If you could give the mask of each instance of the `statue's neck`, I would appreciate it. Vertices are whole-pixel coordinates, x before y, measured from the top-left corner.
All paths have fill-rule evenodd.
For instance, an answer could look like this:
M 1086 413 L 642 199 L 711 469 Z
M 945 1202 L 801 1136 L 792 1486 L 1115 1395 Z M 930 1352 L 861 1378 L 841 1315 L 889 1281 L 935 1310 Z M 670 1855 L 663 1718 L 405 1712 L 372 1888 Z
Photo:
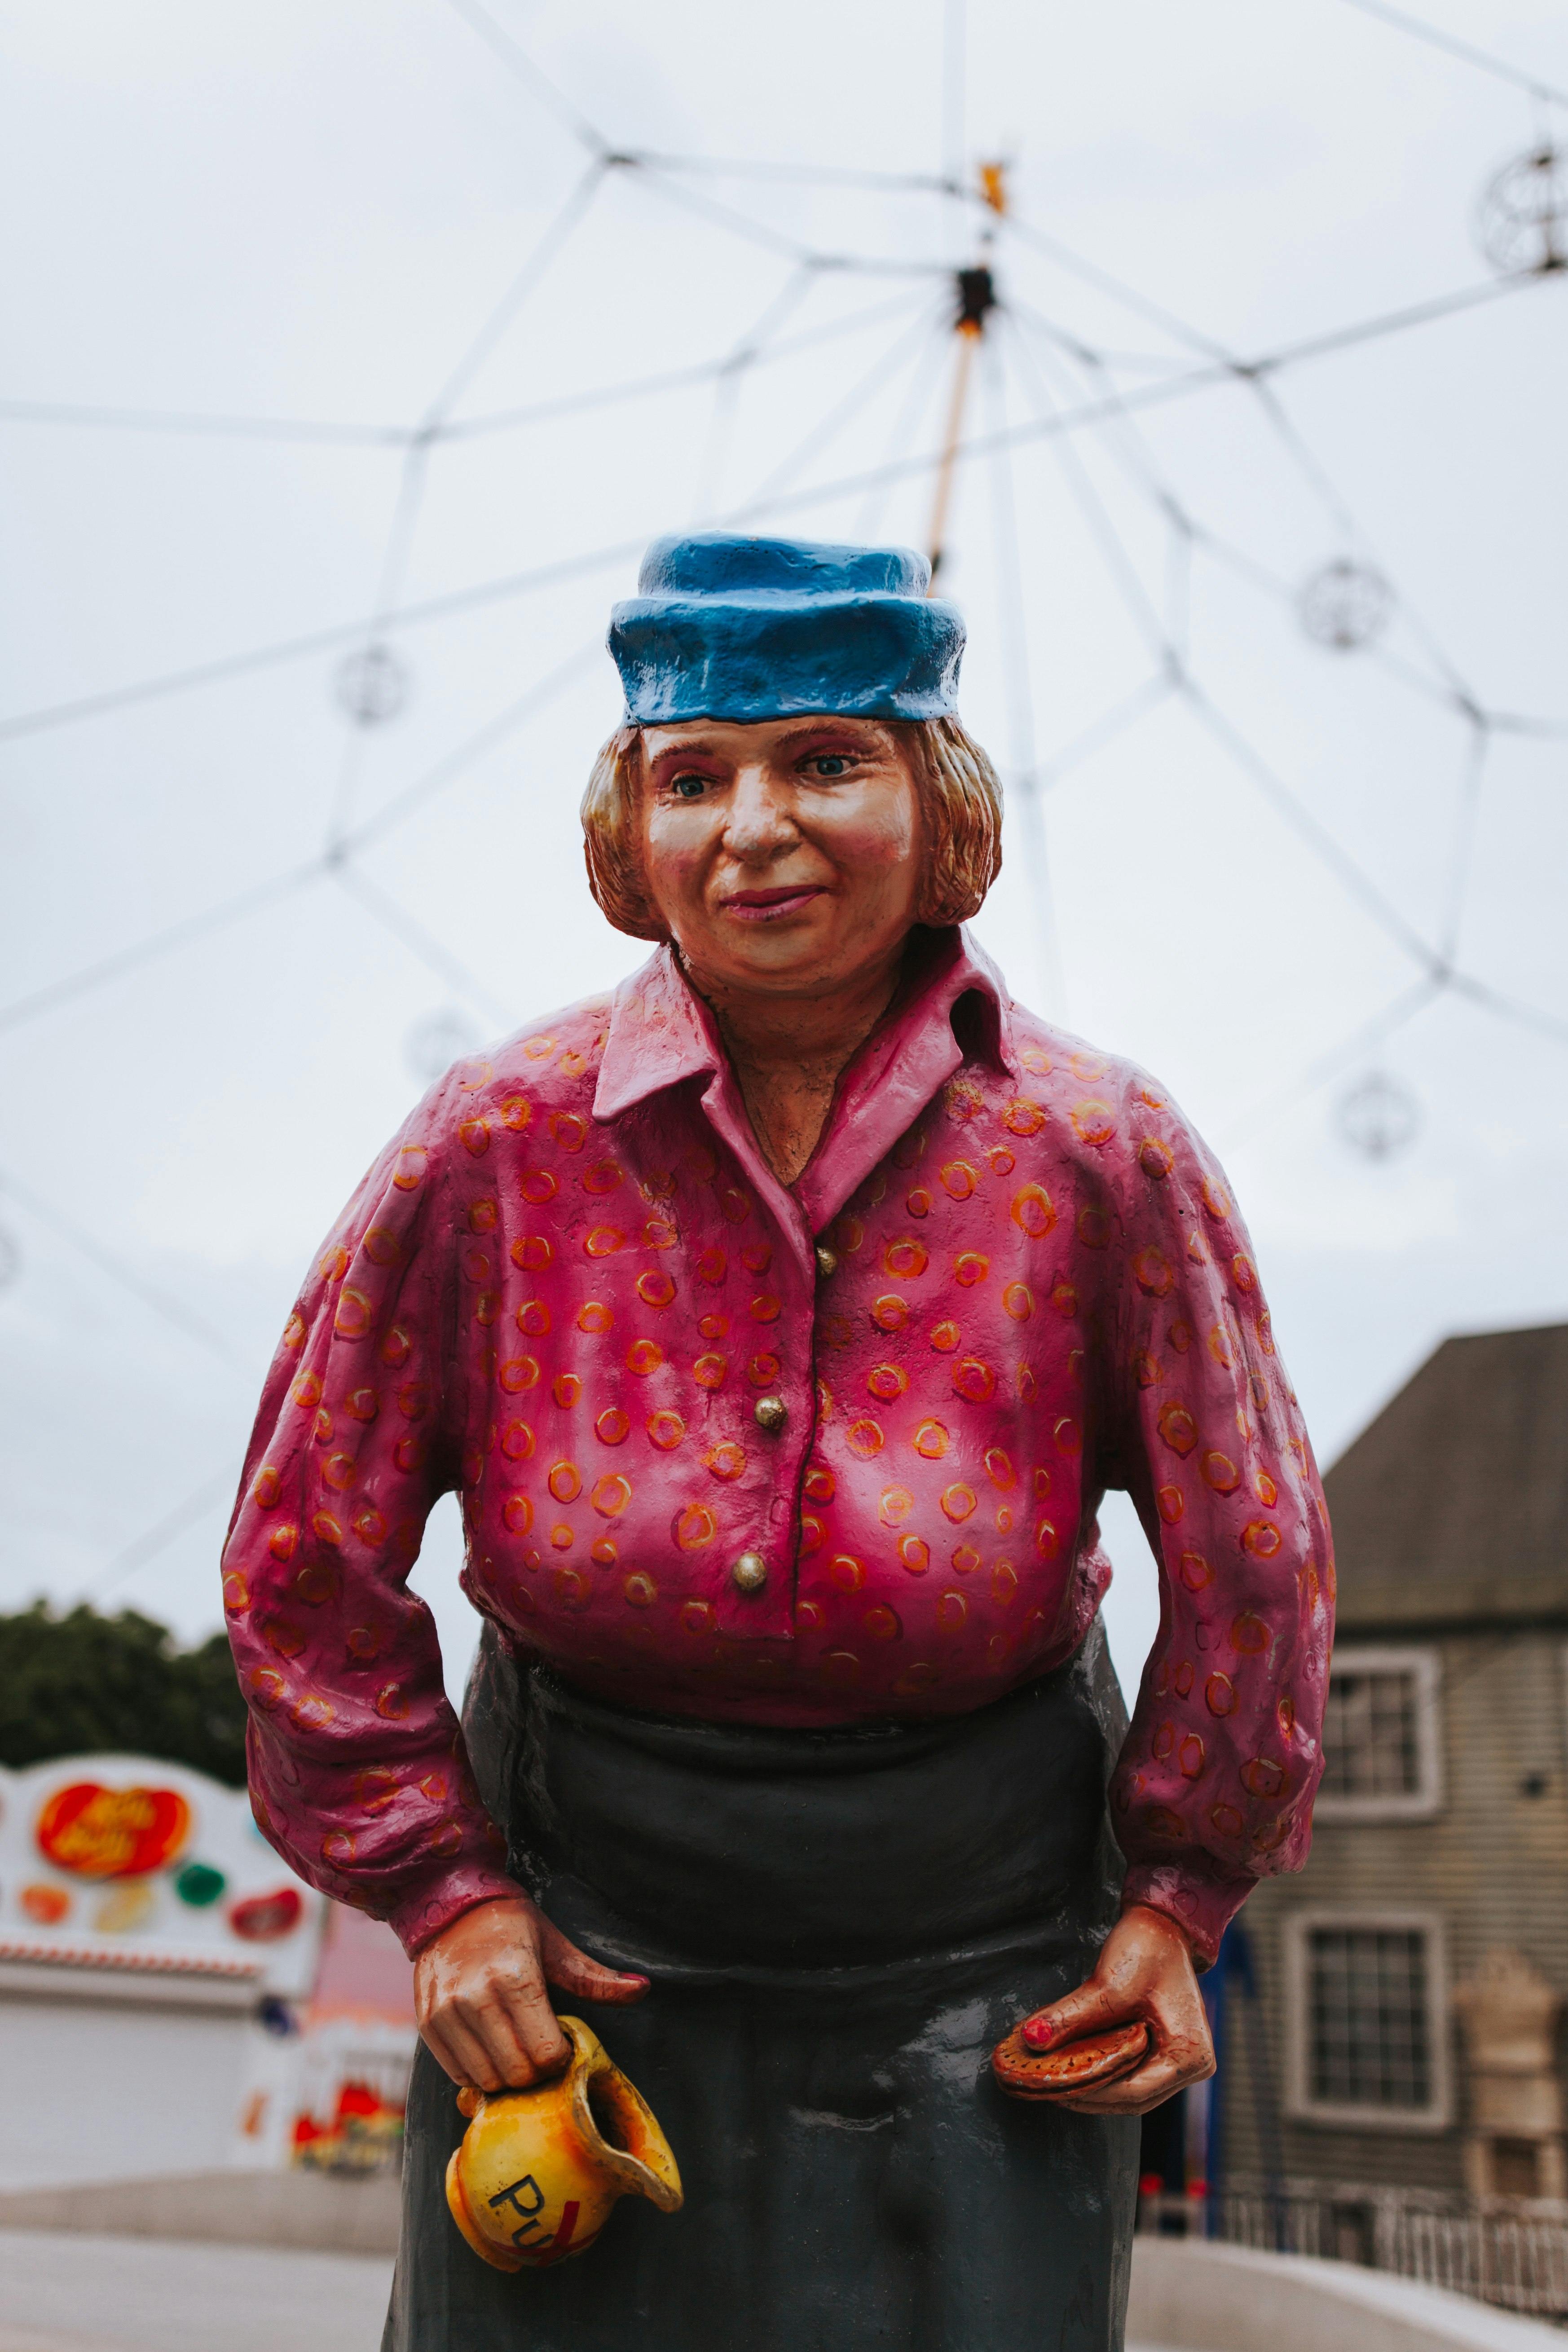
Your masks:
M 903 957 L 901 945 L 893 954 L 829 991 L 785 994 L 706 987 L 700 972 L 688 975 L 709 1003 L 730 1056 L 760 1150 L 783 1184 L 793 1184 L 808 1162 L 826 1124 L 838 1078 L 889 1005 L 900 983 Z

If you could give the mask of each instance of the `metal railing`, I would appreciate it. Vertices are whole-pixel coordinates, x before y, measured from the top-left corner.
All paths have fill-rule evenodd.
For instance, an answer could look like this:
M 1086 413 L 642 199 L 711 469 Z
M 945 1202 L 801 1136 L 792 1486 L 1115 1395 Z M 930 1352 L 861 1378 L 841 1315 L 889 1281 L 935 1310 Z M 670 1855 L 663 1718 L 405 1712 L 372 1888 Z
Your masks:
M 1461 2194 L 1292 2179 L 1279 2183 L 1232 2178 L 1211 2198 L 1204 2194 L 1146 2193 L 1140 2198 L 1139 2229 L 1164 2233 L 1205 2236 L 1257 2249 L 1352 2262 L 1449 2290 L 1494 2305 L 1548 2318 L 1568 2319 L 1568 2204 L 1551 2200 L 1468 2197 Z

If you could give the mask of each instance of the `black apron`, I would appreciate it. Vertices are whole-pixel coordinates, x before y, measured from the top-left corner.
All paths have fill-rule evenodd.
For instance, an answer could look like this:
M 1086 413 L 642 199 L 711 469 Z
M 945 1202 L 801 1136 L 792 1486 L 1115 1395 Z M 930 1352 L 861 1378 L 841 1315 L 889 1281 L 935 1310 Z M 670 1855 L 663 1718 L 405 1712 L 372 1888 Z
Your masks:
M 1104 1785 L 1125 1733 L 1126 1716 L 1098 1622 L 1072 1661 L 990 1706 L 933 1723 L 800 1731 L 708 1724 L 631 1713 L 586 1697 L 540 1670 L 521 1669 L 488 1625 L 464 1713 L 470 1754 L 486 1800 L 509 1837 L 510 1866 L 564 1932 L 596 1958 L 648 1974 L 653 1990 L 632 2010 L 584 2006 L 589 2021 L 658 2115 L 679 2160 L 687 2201 L 672 2217 L 626 2198 L 586 2255 L 538 2272 L 498 2273 L 470 2252 L 447 2213 L 442 2176 L 465 2127 L 451 2083 L 421 2045 L 409 2097 L 401 2244 L 383 2352 L 1121 2352 L 1139 2161 L 1137 2120 L 1074 2115 L 1007 2100 L 990 2079 L 991 2047 L 1018 2019 L 1081 1981 L 1117 1913 L 1123 1866 L 1106 1823 Z

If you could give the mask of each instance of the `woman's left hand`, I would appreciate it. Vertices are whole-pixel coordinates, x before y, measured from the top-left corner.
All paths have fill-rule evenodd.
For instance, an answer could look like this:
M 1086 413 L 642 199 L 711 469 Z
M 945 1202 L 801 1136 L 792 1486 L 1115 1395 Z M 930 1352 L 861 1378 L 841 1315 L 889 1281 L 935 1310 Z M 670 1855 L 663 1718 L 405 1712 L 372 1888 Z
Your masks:
M 1134 2072 L 1118 2080 L 1052 2100 L 1051 2104 L 1090 2114 L 1142 2115 L 1188 2084 L 1206 2079 L 1216 2071 L 1212 2041 L 1187 1939 L 1176 1923 L 1162 1912 L 1136 1904 L 1125 1910 L 1103 1946 L 1092 1978 L 1065 1997 L 1033 2014 L 1023 2025 L 1023 2039 L 1029 2049 L 1043 2052 L 1137 2019 L 1147 2024 L 1152 2038 L 1148 2053 Z

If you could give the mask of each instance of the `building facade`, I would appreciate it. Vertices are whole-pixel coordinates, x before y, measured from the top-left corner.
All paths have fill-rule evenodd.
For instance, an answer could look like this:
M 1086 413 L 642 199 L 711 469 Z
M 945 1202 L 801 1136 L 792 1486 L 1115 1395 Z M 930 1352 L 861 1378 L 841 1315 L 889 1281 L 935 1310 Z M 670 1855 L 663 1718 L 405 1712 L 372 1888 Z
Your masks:
M 257 1830 L 247 1796 L 188 1769 L 145 1757 L 94 1753 L 0 1775 L 0 2192 L 306 2164 L 366 2171 L 396 2160 L 405 2090 L 415 2042 L 411 1969 L 390 1929 L 328 1902 L 284 1866 Z
M 1563 2152 L 1562 2013 L 1568 2000 L 1568 1325 L 1447 1339 L 1348 1451 L 1326 1478 L 1338 1567 L 1338 1625 L 1312 1854 L 1300 1876 L 1263 1884 L 1243 1913 L 1261 2018 L 1226 2029 L 1224 2163 L 1227 2175 L 1521 2199 L 1568 2197 Z

